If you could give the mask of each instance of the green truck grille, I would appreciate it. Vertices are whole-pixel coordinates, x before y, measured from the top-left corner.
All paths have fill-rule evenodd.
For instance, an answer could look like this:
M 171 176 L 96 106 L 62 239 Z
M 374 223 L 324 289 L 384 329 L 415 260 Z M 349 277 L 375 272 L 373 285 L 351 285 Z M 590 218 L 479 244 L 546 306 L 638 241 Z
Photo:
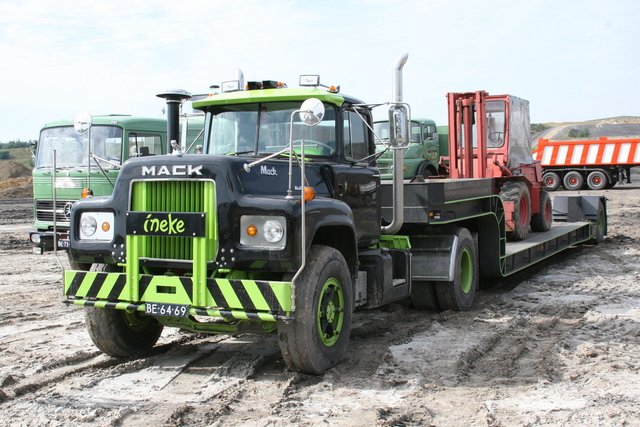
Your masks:
M 206 225 L 206 255 L 208 260 L 212 259 L 216 249 L 216 222 L 215 182 L 210 180 L 155 180 L 151 181 L 138 181 L 133 183 L 131 205 L 131 211 L 166 212 L 205 212 L 207 216 Z M 192 260 L 194 256 L 193 251 L 194 239 L 189 237 L 145 236 L 136 237 L 141 240 L 138 249 L 138 258 L 177 260 Z

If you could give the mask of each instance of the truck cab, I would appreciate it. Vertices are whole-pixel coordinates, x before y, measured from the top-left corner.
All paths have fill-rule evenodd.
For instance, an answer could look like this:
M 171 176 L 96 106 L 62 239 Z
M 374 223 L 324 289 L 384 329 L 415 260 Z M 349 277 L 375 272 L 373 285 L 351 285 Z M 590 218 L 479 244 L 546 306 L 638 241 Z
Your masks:
M 411 141 L 409 146 L 404 152 L 404 170 L 403 175 L 405 179 L 411 179 L 417 176 L 428 178 L 438 176 L 439 172 L 440 157 L 448 154 L 448 140 L 439 136 L 435 121 L 427 118 L 412 118 L 410 123 Z M 392 179 L 393 152 L 389 149 L 389 141 L 390 133 L 388 120 L 379 120 L 374 123 L 374 133 L 378 139 L 376 141 L 376 150 L 382 153 L 379 158 L 378 163 L 382 179 Z

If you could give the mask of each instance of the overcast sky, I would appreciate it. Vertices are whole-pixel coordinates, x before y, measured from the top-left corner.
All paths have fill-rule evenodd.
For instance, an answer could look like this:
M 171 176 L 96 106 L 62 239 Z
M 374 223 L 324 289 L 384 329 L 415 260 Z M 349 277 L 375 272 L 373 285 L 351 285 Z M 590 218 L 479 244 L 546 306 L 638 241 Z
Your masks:
M 404 100 L 411 104 L 413 115 L 433 118 L 440 124 L 446 124 L 446 93 L 483 90 L 493 94 L 509 93 L 530 100 L 531 122 L 578 121 L 624 115 L 640 115 L 640 0 L 591 0 L 324 0 L 320 1 L 254 0 L 109 1 L 41 0 L 0 0 L 0 141 L 36 139 L 44 122 L 73 117 L 82 109 L 97 114 L 120 113 L 159 117 L 165 102 L 154 95 L 164 90 L 178 88 L 195 93 L 232 78 L 235 67 L 243 70 L 246 80 L 279 80 L 297 88 L 299 74 L 321 74 L 321 83 L 340 85 L 342 92 L 372 103 L 391 101 L 393 63 L 402 53 L 410 53 L 404 69 Z

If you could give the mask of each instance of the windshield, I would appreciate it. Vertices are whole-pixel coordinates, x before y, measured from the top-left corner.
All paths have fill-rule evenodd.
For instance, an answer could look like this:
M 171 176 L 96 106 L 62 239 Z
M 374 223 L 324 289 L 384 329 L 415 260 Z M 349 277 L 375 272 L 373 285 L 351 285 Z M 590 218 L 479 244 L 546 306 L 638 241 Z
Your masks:
M 89 150 L 88 142 L 89 134 L 91 138 L 91 152 L 102 160 L 98 160 L 104 169 L 116 168 L 110 162 L 121 165 L 122 128 L 112 126 L 94 125 L 87 134 L 81 135 L 76 132 L 73 126 L 56 127 L 43 129 L 41 133 L 38 148 L 36 163 L 36 168 L 53 167 L 53 152 L 56 151 L 56 167 L 61 168 L 69 168 L 87 166 Z M 96 167 L 96 162 L 92 160 L 91 165 Z
M 260 155 L 274 153 L 283 149 L 289 145 L 291 118 L 292 112 L 300 109 L 300 102 L 270 102 L 215 107 L 208 111 L 206 125 L 208 138 L 207 151 L 210 154 Z M 305 155 L 314 156 L 330 156 L 336 152 L 336 136 L 335 109 L 329 104 L 325 104 L 326 111 L 322 121 L 316 126 L 309 127 L 301 122 L 299 114 L 295 115 L 293 123 L 293 132 L 294 146 L 300 146 L 301 141 L 305 141 Z
M 376 139 L 376 144 L 383 144 L 387 145 L 390 138 L 389 125 L 388 121 L 374 123 L 374 133 L 381 139 Z M 417 143 L 421 141 L 421 128 L 420 123 L 411 121 L 411 142 Z

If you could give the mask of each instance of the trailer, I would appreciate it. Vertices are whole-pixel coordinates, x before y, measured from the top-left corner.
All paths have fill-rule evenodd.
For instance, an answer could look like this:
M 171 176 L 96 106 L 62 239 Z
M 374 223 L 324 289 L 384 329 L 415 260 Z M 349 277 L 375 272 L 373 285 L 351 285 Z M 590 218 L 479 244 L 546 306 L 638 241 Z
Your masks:
M 600 190 L 613 187 L 617 184 L 630 183 L 630 167 L 640 166 L 640 139 L 610 139 L 606 137 L 601 137 L 597 140 L 551 141 L 540 137 L 536 148 L 533 152 L 534 158 L 540 161 L 543 168 L 543 180 L 548 190 L 556 190 L 561 184 L 568 190 L 579 190 L 586 186 L 593 190 Z
M 353 311 L 410 298 L 417 309 L 466 310 L 472 306 L 480 277 L 505 277 L 574 245 L 601 241 L 606 233 L 606 199 L 596 196 L 555 197 L 554 219 L 558 222 L 547 231 L 530 234 L 515 246 L 507 243 L 507 203 L 496 191 L 497 177 L 466 177 L 409 182 L 403 178 L 402 155 L 410 143 L 410 119 L 407 105 L 402 102 L 401 73 L 409 55 L 400 56 L 394 65 L 394 100 L 388 104 L 394 165 L 392 180 L 381 180 L 377 165 L 372 109 L 381 104 L 367 104 L 357 98 L 340 93 L 339 86 L 321 84 L 319 75 L 301 75 L 299 89 L 271 80 L 244 82 L 242 78 L 222 83 L 222 92 L 193 103 L 206 114 L 204 153 L 133 158 L 123 165 L 112 195 L 79 200 L 71 209 L 70 257 L 90 269 L 64 271 L 64 303 L 83 306 L 89 335 L 100 351 L 117 358 L 142 354 L 154 346 L 164 326 L 211 334 L 277 333 L 282 356 L 291 370 L 320 375 L 340 362 L 348 346 Z M 170 90 L 161 95 L 173 104 L 188 94 Z

